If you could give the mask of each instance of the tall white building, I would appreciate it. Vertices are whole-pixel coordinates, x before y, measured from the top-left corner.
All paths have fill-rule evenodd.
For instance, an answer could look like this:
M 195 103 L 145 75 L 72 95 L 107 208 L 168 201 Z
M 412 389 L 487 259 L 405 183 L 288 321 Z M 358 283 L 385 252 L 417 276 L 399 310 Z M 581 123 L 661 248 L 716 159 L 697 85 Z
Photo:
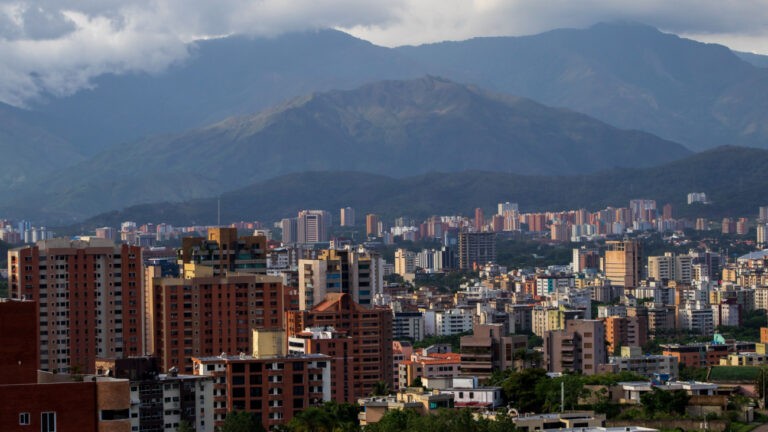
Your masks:
M 506 214 L 508 212 L 519 212 L 519 208 L 518 203 L 515 203 L 505 202 L 503 203 L 499 203 L 497 207 L 497 214 L 502 216 Z
M 316 243 L 328 241 L 328 229 L 331 219 L 329 213 L 323 210 L 303 210 L 298 212 L 297 225 L 297 234 L 296 241 L 299 243 Z
M 436 327 L 436 332 L 438 336 L 446 336 L 469 332 L 473 330 L 473 314 L 471 310 L 461 309 L 451 309 L 444 311 L 435 313 Z
M 689 306 L 678 309 L 678 319 L 679 327 L 683 329 L 693 331 L 705 335 L 710 335 L 714 333 L 714 325 L 713 310 L 709 307 L 698 309 Z
M 382 293 L 383 281 L 383 259 L 377 254 L 369 252 L 364 253 L 350 249 L 338 250 L 331 249 L 322 251 L 317 259 L 300 259 L 298 265 L 299 269 L 299 310 L 308 310 L 323 301 L 327 293 L 348 293 L 354 301 L 364 307 L 369 308 L 373 306 L 373 300 L 376 295 Z
M 648 257 L 648 277 L 659 281 L 663 279 L 672 280 L 686 284 L 690 284 L 693 276 L 692 257 L 689 255 L 676 255 L 668 252 L 661 256 L 654 256 Z

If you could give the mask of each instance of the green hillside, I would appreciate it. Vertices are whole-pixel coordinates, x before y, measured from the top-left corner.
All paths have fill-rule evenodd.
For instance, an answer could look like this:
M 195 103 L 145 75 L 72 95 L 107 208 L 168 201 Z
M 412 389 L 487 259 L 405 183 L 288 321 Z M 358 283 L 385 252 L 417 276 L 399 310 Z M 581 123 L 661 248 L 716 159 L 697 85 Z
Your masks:
M 659 204 L 672 203 L 676 216 L 699 216 L 713 218 L 728 216 L 756 216 L 758 206 L 768 204 L 768 169 L 768 151 L 742 147 L 722 147 L 658 167 L 643 169 L 619 169 L 597 174 L 574 176 L 530 176 L 472 171 L 456 173 L 433 173 L 400 179 L 354 172 L 312 172 L 282 176 L 235 191 L 221 195 L 222 220 L 251 220 L 272 221 L 296 215 L 297 210 L 305 208 L 322 208 L 336 214 L 340 207 L 352 206 L 361 214 L 373 212 L 389 218 L 405 215 L 422 218 L 435 214 L 472 214 L 475 207 L 489 207 L 503 201 L 519 202 L 521 211 L 555 210 L 581 208 L 595 210 L 609 206 L 626 206 L 632 198 L 655 198 Z M 125 220 L 163 222 L 176 224 L 215 223 L 217 204 L 216 198 L 191 201 L 179 204 L 161 203 L 136 206 L 100 215 L 77 225 L 79 229 L 115 224 Z M 707 206 L 686 206 L 687 192 L 707 192 L 713 203 Z

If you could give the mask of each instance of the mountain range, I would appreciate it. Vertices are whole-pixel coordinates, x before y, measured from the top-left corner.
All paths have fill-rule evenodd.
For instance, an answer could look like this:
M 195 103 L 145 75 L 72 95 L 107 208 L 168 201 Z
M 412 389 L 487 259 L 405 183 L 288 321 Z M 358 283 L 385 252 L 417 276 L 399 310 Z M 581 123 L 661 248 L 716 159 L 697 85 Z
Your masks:
M 567 176 L 531 176 L 485 171 L 465 171 L 457 173 L 432 173 L 401 178 L 347 171 L 295 173 L 256 183 L 214 198 L 195 200 L 179 203 L 156 203 L 133 206 L 123 210 L 104 213 L 69 228 L 73 232 L 85 231 L 100 226 L 116 226 L 124 220 L 162 222 L 177 224 L 215 224 L 219 202 L 222 220 L 253 220 L 272 221 L 296 215 L 298 210 L 306 208 L 321 208 L 336 214 L 341 207 L 351 206 L 361 213 L 376 213 L 386 218 L 404 216 L 425 218 L 435 214 L 471 214 L 476 207 L 488 207 L 497 202 L 518 202 L 522 212 L 586 208 L 592 211 L 608 206 L 625 207 L 631 199 L 642 198 L 655 199 L 659 207 L 667 203 L 673 204 L 673 217 L 708 217 L 713 218 L 750 216 L 756 214 L 758 206 L 768 202 L 768 172 L 764 168 L 768 162 L 768 150 L 724 146 L 655 167 L 636 169 L 617 169 L 598 173 Z M 706 192 L 712 204 L 687 206 L 686 199 L 689 192 Z
M 247 115 L 312 92 L 354 88 L 373 81 L 416 78 L 429 74 L 507 94 L 530 98 L 548 105 L 574 109 L 621 128 L 645 130 L 697 150 L 729 144 L 768 147 L 767 97 L 768 71 L 742 59 L 726 47 L 692 41 L 637 23 L 601 23 L 586 29 L 561 29 L 526 37 L 492 37 L 397 48 L 380 47 L 334 30 L 293 33 L 271 38 L 230 37 L 196 42 L 190 45 L 190 57 L 159 74 L 104 75 L 94 80 L 92 88 L 65 98 L 51 96 L 31 103 L 30 108 L 43 119 L 51 133 L 71 142 L 90 155 L 110 145 L 128 143 L 145 136 L 202 127 L 234 116 Z M 758 63 L 762 56 L 752 56 Z
M 180 201 L 220 194 L 256 181 L 303 170 L 350 170 L 399 176 L 435 171 L 496 170 L 521 174 L 576 174 L 630 166 L 651 166 L 724 144 L 768 147 L 768 69 L 761 66 L 765 56 L 736 53 L 722 46 L 695 42 L 636 23 L 602 23 L 586 29 L 563 29 L 525 37 L 499 37 L 394 48 L 380 47 L 334 30 L 288 34 L 272 38 L 230 37 L 194 42 L 188 58 L 157 74 L 104 75 L 95 79 L 91 87 L 68 97 L 49 96 L 31 102 L 23 109 L 0 105 L 0 151 L 9 156 L 0 160 L 0 210 L 5 217 L 23 217 L 66 222 L 111 209 L 158 200 Z
M 78 217 L 132 204 L 167 199 L 176 201 L 207 196 L 287 173 L 329 170 L 352 170 L 400 177 L 434 171 L 492 170 L 529 174 L 569 174 L 593 172 L 612 168 L 653 166 L 689 155 L 690 151 L 679 144 L 661 139 L 645 132 L 620 130 L 582 114 L 563 109 L 549 108 L 528 99 L 493 94 L 432 76 L 416 80 L 376 82 L 353 90 L 315 93 L 254 115 L 234 118 L 200 129 L 176 135 L 157 136 L 126 146 L 114 147 L 40 182 L 37 188 L 27 188 L 26 201 L 32 194 L 34 201 L 45 203 L 39 211 L 71 213 Z

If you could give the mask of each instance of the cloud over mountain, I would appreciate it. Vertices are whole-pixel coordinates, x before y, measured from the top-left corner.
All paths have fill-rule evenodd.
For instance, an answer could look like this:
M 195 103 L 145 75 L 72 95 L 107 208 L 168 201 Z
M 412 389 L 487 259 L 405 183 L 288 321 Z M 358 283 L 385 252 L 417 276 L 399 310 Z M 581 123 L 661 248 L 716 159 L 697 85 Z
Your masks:
M 355 0 L 218 0 L 169 0 L 160 2 L 148 0 L 0 0 L 0 101 L 19 106 L 39 97 L 67 95 L 91 86 L 93 77 L 108 73 L 122 74 L 134 72 L 159 73 L 174 63 L 183 61 L 189 56 L 190 40 L 233 34 L 271 36 L 286 32 L 322 28 L 339 28 L 375 43 L 386 45 L 414 44 L 449 39 L 454 40 L 477 36 L 531 34 L 558 27 L 585 27 L 599 21 L 622 20 L 641 21 L 665 30 L 707 41 L 717 41 L 745 51 L 764 51 L 768 34 L 768 2 L 764 0 L 743 0 L 725 3 L 714 0 L 647 1 L 613 0 L 552 0 L 545 2 L 534 0 L 374 0 L 362 2 Z

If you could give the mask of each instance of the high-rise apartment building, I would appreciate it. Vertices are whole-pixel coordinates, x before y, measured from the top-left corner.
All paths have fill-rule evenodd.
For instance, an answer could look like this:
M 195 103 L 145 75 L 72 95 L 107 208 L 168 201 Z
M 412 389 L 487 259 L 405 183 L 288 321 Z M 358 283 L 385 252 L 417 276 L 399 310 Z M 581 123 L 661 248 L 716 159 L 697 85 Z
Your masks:
M 736 221 L 735 226 L 735 233 L 738 235 L 744 235 L 748 234 L 749 226 L 749 222 L 747 218 L 740 218 Z
M 719 253 L 710 251 L 706 251 L 702 252 L 698 251 L 690 251 L 689 255 L 692 259 L 692 279 L 696 279 L 700 280 L 704 278 L 708 278 L 711 280 L 715 280 L 720 278 L 723 264 L 723 259 Z
M 395 273 L 399 275 L 403 276 L 414 273 L 416 268 L 415 263 L 416 254 L 414 252 L 404 249 L 400 248 L 395 251 L 394 263 L 395 269 Z
M 664 220 L 669 220 L 673 218 L 673 209 L 672 204 L 668 203 L 663 206 L 662 211 L 662 216 Z
M 143 356 L 120 359 L 111 359 L 98 361 L 98 374 L 130 380 L 130 431 L 164 432 L 170 430 L 176 431 L 182 422 L 186 422 L 198 431 L 212 430 L 214 422 L 213 417 L 213 377 L 180 374 L 174 369 L 166 371 L 162 370 L 156 357 Z
M 476 208 L 475 210 L 474 227 L 476 232 L 480 232 L 483 231 L 483 226 L 484 228 L 485 222 L 484 213 L 482 208 Z
M 565 222 L 557 220 L 551 224 L 550 229 L 551 234 L 550 237 L 552 241 L 558 241 L 562 242 L 570 240 L 570 231 L 571 225 Z
M 323 210 L 302 210 L 298 212 L 297 223 L 297 242 L 302 244 L 328 242 L 328 231 L 331 221 L 330 214 Z
M 517 213 L 519 212 L 519 208 L 518 203 L 515 203 L 506 202 L 502 203 L 499 203 L 497 207 L 497 214 L 503 216 L 509 213 L 513 212 Z
M 331 400 L 341 403 L 347 402 L 352 403 L 356 402 L 352 395 L 354 376 L 352 368 L 353 358 L 352 352 L 354 340 L 344 331 L 339 331 L 329 326 L 307 328 L 303 331 L 295 334 L 288 339 L 288 355 L 321 354 L 328 355 L 331 369 L 330 380 Z
M 223 352 L 229 353 L 250 352 L 253 345 L 252 329 L 283 329 L 284 296 L 282 279 L 278 277 L 241 273 L 218 276 L 183 278 L 153 278 L 149 295 L 150 321 L 149 327 L 155 355 L 159 357 L 161 366 L 165 371 L 174 366 L 184 373 L 192 373 L 191 358 L 217 355 Z
M 646 316 L 633 316 L 629 317 L 611 316 L 604 319 L 605 327 L 606 341 L 609 345 L 611 351 L 616 352 L 621 347 L 625 347 L 629 346 L 636 347 L 642 347 L 647 341 L 648 319 Z
M 17 384 L 37 382 L 37 375 L 39 360 L 38 331 L 38 315 L 36 302 L 0 298 L 0 366 L 0 384 Z
M 573 249 L 572 260 L 572 271 L 576 273 L 582 272 L 586 269 L 598 269 L 600 266 L 600 255 L 598 251 L 594 249 L 578 248 L 580 249 Z
M 721 226 L 721 233 L 724 234 L 734 234 L 736 230 L 736 224 L 734 220 L 733 222 L 733 219 L 727 217 L 722 219 Z
M 352 300 L 351 296 L 345 293 L 329 293 L 322 302 L 310 310 L 300 311 L 288 311 L 286 315 L 288 338 L 301 334 L 306 328 L 322 326 L 331 326 L 337 331 L 344 331 L 351 340 L 352 351 L 350 365 L 354 378 L 349 391 L 353 401 L 370 395 L 377 383 L 383 381 L 393 389 L 392 312 L 389 308 L 377 308 L 369 309 L 362 307 Z
M 648 278 L 659 281 L 664 280 L 675 281 L 687 284 L 691 283 L 692 275 L 692 257 L 689 255 L 675 255 L 667 251 L 663 256 L 654 256 L 648 257 Z
M 179 265 L 185 278 L 200 276 L 214 276 L 225 275 L 232 272 L 245 273 L 266 274 L 266 257 L 267 241 L 265 236 L 248 236 L 238 237 L 237 228 L 209 228 L 207 238 L 197 237 L 187 237 L 182 239 L 182 246 L 179 252 Z
M 285 218 L 280 221 L 282 233 L 282 243 L 285 245 L 297 243 L 298 235 L 298 218 Z
M 504 220 L 505 220 L 504 216 L 500 215 L 493 215 L 491 221 L 490 225 L 491 227 L 491 231 L 496 232 L 502 232 L 504 229 Z
M 629 209 L 630 211 L 631 221 L 651 221 L 655 219 L 657 206 L 655 200 L 643 199 L 630 200 Z
M 285 425 L 297 414 L 310 407 L 322 405 L 324 401 L 330 401 L 330 371 L 329 358 L 321 354 L 255 357 L 244 354 L 234 354 L 223 353 L 217 356 L 201 357 L 193 357 L 194 374 L 214 378 L 213 426 L 220 427 L 228 413 L 235 411 L 243 411 L 256 414 L 264 427 L 269 430 L 279 425 Z
M 344 227 L 348 227 L 355 226 L 355 210 L 351 207 L 345 207 L 340 209 L 340 226 Z
M 625 240 L 623 241 L 610 241 L 606 242 L 608 249 L 605 253 L 605 275 L 612 285 L 626 288 L 629 287 L 637 287 L 642 277 L 642 271 L 643 267 L 641 253 L 642 249 L 640 243 L 635 240 Z
M 488 378 L 496 370 L 505 370 L 513 364 L 515 351 L 527 348 L 527 337 L 523 335 L 510 335 L 505 324 L 479 324 L 474 326 L 472 335 L 462 336 L 460 340 L 461 352 L 461 369 L 463 374 L 476 376 L 480 378 Z
M 496 261 L 496 240 L 495 233 L 491 232 L 461 232 L 458 239 L 459 247 L 459 270 L 470 270 L 475 266 L 479 266 Z
M 8 254 L 9 291 L 12 298 L 34 300 L 37 305 L 40 335 L 40 368 L 45 371 L 94 373 L 96 357 L 124 357 L 144 354 L 142 302 L 142 260 L 140 247 L 124 245 L 117 246 L 110 240 L 95 238 L 77 240 L 57 239 L 41 241 L 34 245 L 10 250 Z
M 758 215 L 758 219 L 763 221 L 764 222 L 768 222 L 768 206 L 760 206 L 759 209 Z
M 327 293 L 347 293 L 357 303 L 369 309 L 372 305 L 374 296 L 382 291 L 383 283 L 383 260 L 378 254 L 371 252 L 360 252 L 348 249 L 341 250 L 332 249 L 322 251 L 316 259 L 299 259 L 299 305 L 301 310 L 308 310 L 323 301 Z
M 103 227 L 99 228 L 95 228 L 95 237 L 111 240 L 114 240 L 116 236 L 116 231 L 114 228 L 110 227 Z
M 380 217 L 375 214 L 366 214 L 366 235 L 369 237 L 378 237 L 382 234 L 379 229 L 380 225 Z
M 598 373 L 598 366 L 608 362 L 605 340 L 605 327 L 602 321 L 596 320 L 570 320 L 566 325 L 566 329 L 549 331 L 544 334 L 544 364 L 549 372 L 580 372 L 586 375 L 592 375 Z
M 2 400 L 0 407 L 0 429 L 4 432 L 24 432 L 28 431 L 65 432 L 131 431 L 131 422 L 127 416 L 114 416 L 113 413 L 128 413 L 131 406 L 128 381 L 102 377 L 84 376 L 78 381 L 75 376 L 63 374 L 38 373 L 37 362 L 41 336 L 37 325 L 39 312 L 35 302 L 0 299 L 0 393 Z

